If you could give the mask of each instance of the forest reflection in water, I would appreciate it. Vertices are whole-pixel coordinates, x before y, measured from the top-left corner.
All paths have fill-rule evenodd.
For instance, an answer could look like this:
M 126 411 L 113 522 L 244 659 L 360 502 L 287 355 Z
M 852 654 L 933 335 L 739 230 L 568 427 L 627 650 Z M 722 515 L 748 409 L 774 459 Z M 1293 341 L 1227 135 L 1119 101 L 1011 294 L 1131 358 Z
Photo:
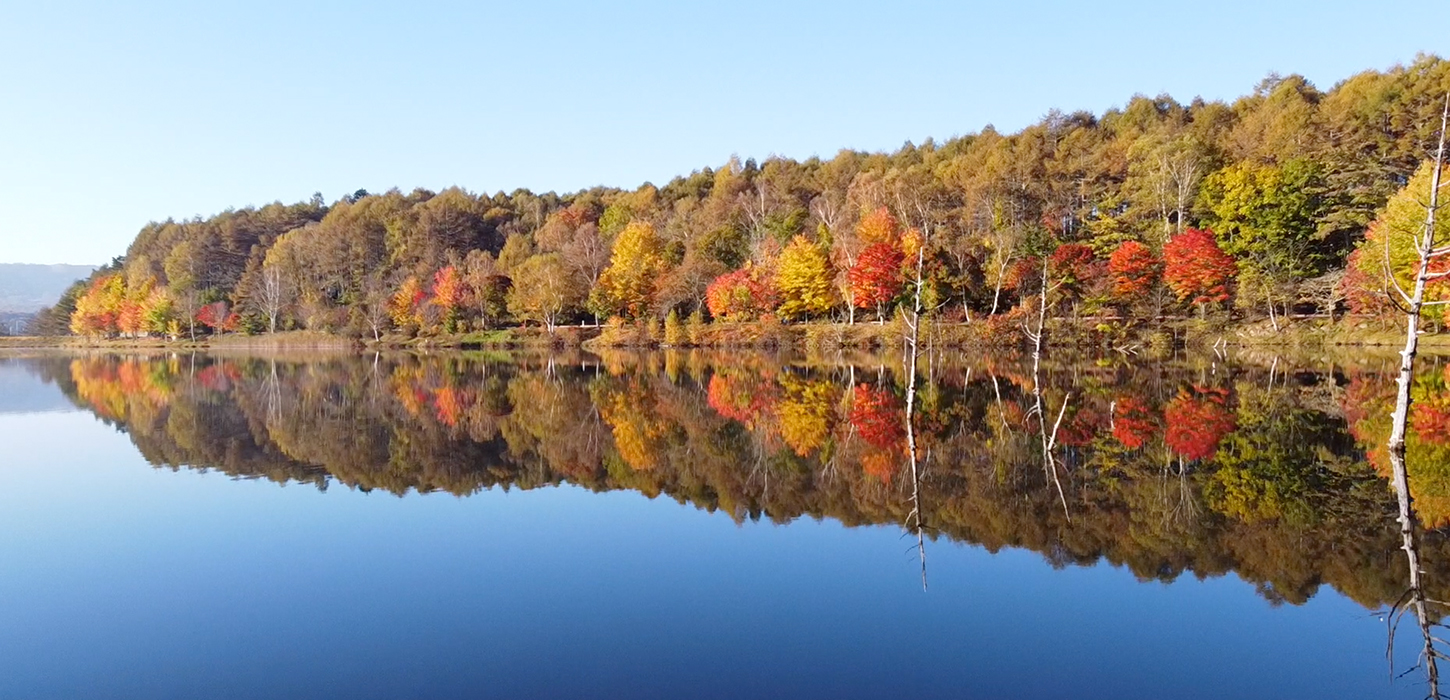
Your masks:
M 525 489 L 568 483 L 595 491 L 629 490 L 744 520 L 830 519 L 847 526 L 894 525 L 915 541 L 925 587 L 929 544 L 939 540 L 1038 552 L 1054 567 L 1110 562 L 1147 581 L 1235 574 L 1273 605 L 1305 603 L 1326 584 L 1400 628 L 1399 643 L 1416 649 L 1432 694 L 1438 693 L 1437 631 L 1450 590 L 1450 365 L 1431 357 L 1419 372 L 1411 418 L 1408 479 L 1420 531 L 1403 539 L 1385 444 L 1394 394 L 1393 361 L 1368 359 L 1296 369 L 1285 362 L 1216 356 L 1156 362 L 1046 358 L 1035 372 L 1030 358 L 930 359 L 909 377 L 897 358 L 860 357 L 811 362 L 769 355 L 664 352 L 520 356 L 486 354 L 326 356 L 211 356 L 199 354 L 53 355 L 0 361 L 54 383 L 73 403 L 126 433 L 141 455 L 155 467 L 217 471 L 239 478 L 393 493 L 444 492 L 465 496 L 488 488 Z
M 898 364 L 886 360 L 811 364 L 766 356 L 661 353 L 571 357 L 381 356 L 294 359 L 189 355 L 48 357 L 24 360 L 29 369 L 58 384 L 75 403 L 125 431 L 152 465 L 222 471 L 233 476 L 397 493 L 443 491 L 462 496 L 493 487 L 526 489 L 567 482 L 597 491 L 628 489 L 744 519 L 830 518 L 846 525 L 896 524 L 927 543 L 942 537 L 995 550 L 1009 546 L 1039 552 L 1055 566 L 1111 562 L 1146 580 L 1236 573 L 1272 602 L 1302 603 L 1326 583 L 1372 610 L 1394 605 L 1409 586 L 1383 447 L 1393 393 L 1392 375 L 1373 362 L 1308 372 L 1208 359 L 1137 365 L 1125 362 L 1043 362 L 1041 386 L 1047 421 L 1039 420 L 1030 363 L 1013 360 L 922 364 L 910 426 L 904 418 L 910 384 Z M 1413 419 L 1410 478 L 1417 515 L 1426 528 L 1420 554 L 1428 599 L 1445 601 L 1450 580 L 1450 545 L 1439 528 L 1450 523 L 1450 399 L 1443 365 L 1422 370 Z M 1056 428 L 1044 461 L 1043 426 Z

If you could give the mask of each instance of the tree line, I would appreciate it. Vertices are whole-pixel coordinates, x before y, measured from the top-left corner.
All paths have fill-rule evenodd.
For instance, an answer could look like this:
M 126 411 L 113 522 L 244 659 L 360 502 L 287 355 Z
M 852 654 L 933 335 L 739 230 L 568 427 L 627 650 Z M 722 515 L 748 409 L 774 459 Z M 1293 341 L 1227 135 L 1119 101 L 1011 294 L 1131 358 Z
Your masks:
M 312 330 L 361 336 L 455 332 L 523 322 L 543 326 L 613 318 L 632 321 L 835 320 L 889 319 L 904 299 L 921 297 L 926 314 L 961 323 L 1014 312 L 1021 300 L 1049 286 L 1053 315 L 1094 315 L 1127 323 L 1186 313 L 1230 313 L 1274 323 L 1297 311 L 1389 314 L 1384 280 L 1406 276 L 1412 244 L 1397 220 L 1413 208 L 1414 182 L 1435 139 L 1440 100 L 1450 89 L 1450 64 L 1424 54 L 1408 65 L 1360 73 L 1325 91 L 1300 76 L 1271 76 L 1233 103 L 1138 96 L 1101 115 L 1055 112 L 1011 135 L 992 128 L 947 140 L 905 145 L 893 153 L 840 152 L 832 158 L 738 160 L 632 190 L 601 187 L 563 195 L 522 190 L 485 196 L 460 189 L 357 192 L 328 204 L 320 194 L 306 202 L 230 210 L 211 217 L 148 224 L 123 256 L 76 287 L 36 321 L 35 330 L 100 336 Z

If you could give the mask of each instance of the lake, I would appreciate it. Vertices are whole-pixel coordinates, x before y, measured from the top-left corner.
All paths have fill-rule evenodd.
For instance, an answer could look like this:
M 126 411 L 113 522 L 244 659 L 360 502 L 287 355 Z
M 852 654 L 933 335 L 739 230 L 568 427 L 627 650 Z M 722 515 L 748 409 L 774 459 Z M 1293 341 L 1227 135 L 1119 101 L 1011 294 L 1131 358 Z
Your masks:
M 924 358 L 913 381 L 895 356 L 821 358 L 696 352 L 639 354 L 286 356 L 44 353 L 0 359 L 0 698 L 410 698 L 414 697 L 601 698 L 1422 698 L 1430 691 L 1417 616 L 1401 617 L 1391 658 L 1386 614 L 1405 599 L 1409 579 L 1385 453 L 1395 358 L 1047 357 L 1038 369 L 1020 356 Z M 1420 365 L 1409 474 L 1420 522 L 1426 624 L 1440 622 L 1450 580 L 1450 394 L 1445 363 L 1430 357 Z

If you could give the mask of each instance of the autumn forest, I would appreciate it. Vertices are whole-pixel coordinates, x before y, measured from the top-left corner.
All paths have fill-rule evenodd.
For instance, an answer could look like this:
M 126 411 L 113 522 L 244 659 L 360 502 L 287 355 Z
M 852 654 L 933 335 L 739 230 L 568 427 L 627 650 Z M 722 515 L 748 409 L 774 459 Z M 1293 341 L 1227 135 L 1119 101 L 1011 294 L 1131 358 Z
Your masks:
M 1297 75 L 1271 76 L 1233 103 L 1138 96 L 1103 114 L 1053 112 L 1014 134 L 987 128 L 965 136 L 906 144 L 892 154 L 843 151 L 830 158 L 739 160 L 631 190 L 600 187 L 567 194 L 400 190 L 229 210 L 209 217 L 147 224 L 122 256 L 73 288 L 33 323 L 32 334 L 178 338 L 300 329 L 376 340 L 582 323 L 648 327 L 647 337 L 667 345 L 706 345 L 701 329 L 716 325 L 890 322 L 911 299 L 930 320 L 1013 335 L 1036 296 L 1054 319 L 1083 319 L 1098 333 L 1118 333 L 1175 319 L 1263 325 L 1277 332 L 1289 317 L 1380 319 L 1394 312 L 1385 293 L 1387 279 L 1411 276 L 1413 244 L 1442 98 L 1450 89 L 1450 63 L 1423 55 L 1410 65 L 1357 74 L 1324 91 Z M 1450 283 L 1436 281 L 1429 297 L 1450 296 Z

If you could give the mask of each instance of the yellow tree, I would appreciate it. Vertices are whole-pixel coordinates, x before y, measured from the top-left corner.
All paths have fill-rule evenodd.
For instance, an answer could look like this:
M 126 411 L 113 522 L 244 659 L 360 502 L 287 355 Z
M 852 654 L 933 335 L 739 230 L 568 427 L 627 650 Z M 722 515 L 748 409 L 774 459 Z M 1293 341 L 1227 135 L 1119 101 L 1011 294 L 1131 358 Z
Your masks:
M 421 324 L 421 308 L 426 296 L 422 283 L 415 277 L 408 277 L 400 288 L 390 297 L 388 305 L 389 314 L 396 326 L 401 329 L 416 327 Z
M 550 333 L 554 330 L 560 316 L 577 304 L 579 295 L 573 279 L 558 253 L 532 256 L 514 269 L 513 286 L 507 294 L 508 310 L 521 320 L 541 322 Z
M 1431 186 L 1435 175 L 1433 165 L 1427 164 L 1422 166 L 1402 189 L 1389 199 L 1379 218 L 1371 224 L 1350 263 L 1355 268 L 1351 283 L 1363 289 L 1349 289 L 1352 308 L 1356 297 L 1388 297 L 1396 302 L 1414 288 L 1420 265 L 1419 246 L 1425 233 L 1425 211 L 1424 194 Z M 1435 304 L 1426 309 L 1425 315 L 1444 323 L 1446 306 L 1441 303 L 1450 299 L 1450 285 L 1445 274 L 1450 268 L 1450 259 L 1444 247 L 1433 251 L 1427 267 L 1428 276 L 1424 288 L 1424 299 Z M 1436 241 L 1450 240 L 1450 217 L 1436 217 L 1433 236 Z
M 781 434 L 784 441 L 798 456 L 807 457 L 822 447 L 830 435 L 834 414 L 833 407 L 840 397 L 840 391 L 832 381 L 820 379 L 807 379 L 786 372 L 778 380 L 783 390 L 783 397 L 776 409 Z
M 782 301 L 778 311 L 780 316 L 790 318 L 824 314 L 830 311 L 836 303 L 836 295 L 832 282 L 835 275 L 825 249 L 797 234 L 781 253 L 777 267 L 776 284 Z
M 608 268 L 603 271 L 590 299 L 590 308 L 601 315 L 617 315 L 629 318 L 640 318 L 648 313 L 655 299 L 660 277 L 667 271 L 668 265 L 662 243 L 651 224 L 637 221 L 627 225 L 617 238 Z
M 143 330 L 148 333 L 163 334 L 170 334 L 172 324 L 179 326 L 179 322 L 174 318 L 173 303 L 168 290 L 164 287 L 155 287 L 150 290 L 142 305 Z
M 71 318 L 71 331 L 79 335 L 108 336 L 118 332 L 121 312 L 125 301 L 125 293 L 124 280 L 120 274 L 112 274 L 96 278 L 87 290 L 76 300 L 76 306 Z
M 117 329 L 124 335 L 135 337 L 139 336 L 148 330 L 146 326 L 146 305 L 152 293 L 154 286 L 154 279 L 148 278 L 135 285 L 127 285 L 119 307 L 117 318 Z

